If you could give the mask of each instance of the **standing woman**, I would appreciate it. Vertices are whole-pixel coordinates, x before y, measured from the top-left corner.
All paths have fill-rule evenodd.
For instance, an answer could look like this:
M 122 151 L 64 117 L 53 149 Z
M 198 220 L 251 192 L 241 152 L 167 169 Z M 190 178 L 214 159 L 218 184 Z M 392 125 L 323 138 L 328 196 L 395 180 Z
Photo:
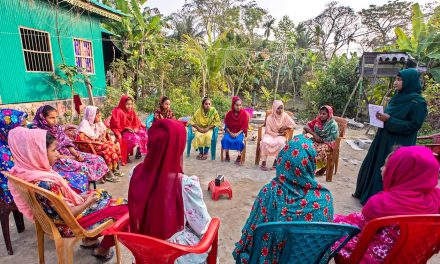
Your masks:
M 339 131 L 337 122 L 333 118 L 333 110 L 331 106 L 325 105 L 320 108 L 318 116 L 313 120 L 307 123 L 308 124 L 304 127 L 304 131 L 312 135 L 313 145 L 317 152 L 317 175 L 321 175 L 325 172 L 328 153 L 329 154 L 335 146 L 337 136 L 338 138 Z
M 242 109 L 242 100 L 237 96 L 232 97 L 232 103 L 231 110 L 226 114 L 225 121 L 225 134 L 221 142 L 223 150 L 226 150 L 226 161 L 229 162 L 230 160 L 229 150 L 235 150 L 239 151 L 236 161 L 237 165 L 241 160 L 241 153 L 245 146 L 244 142 L 245 134 L 246 136 L 249 124 L 249 115 L 246 111 Z
M 172 110 L 171 109 L 171 102 L 169 98 L 165 96 L 164 96 L 160 98 L 159 106 L 160 107 L 156 109 L 154 113 L 154 119 L 153 121 L 164 119 L 173 119 L 175 120 L 176 118 Z
M 381 167 L 384 165 L 386 157 L 391 153 L 393 146 L 397 145 L 406 146 L 412 146 L 416 144 L 417 134 L 423 123 L 427 114 L 427 105 L 425 99 L 421 96 L 422 88 L 419 71 L 413 69 L 407 69 L 399 72 L 394 84 L 396 92 L 390 101 L 384 113 L 377 113 L 375 117 L 384 122 L 384 128 L 379 128 L 366 157 L 359 171 L 356 188 L 354 196 L 361 200 L 361 204 L 365 204 L 370 197 L 383 190 L 383 185 L 381 173 Z
M 261 161 L 262 159 L 261 169 L 265 171 L 268 170 L 266 165 L 266 161 L 268 156 L 277 156 L 281 149 L 285 146 L 286 140 L 286 131 L 295 127 L 296 125 L 292 118 L 284 111 L 284 103 L 280 100 L 275 100 L 273 103 L 271 116 L 270 114 L 266 120 L 265 133 L 261 141 Z M 276 161 L 275 159 L 272 168 L 275 169 Z
M 121 156 L 119 146 L 113 142 L 106 139 L 105 137 L 107 128 L 101 120 L 101 113 L 98 107 L 92 106 L 87 106 L 84 111 L 84 115 L 78 129 L 78 133 L 76 137 L 76 141 L 92 142 L 94 149 L 98 155 L 104 158 L 105 161 L 110 170 L 116 175 L 121 176 L 120 172 L 117 172 L 118 166 L 118 162 Z M 82 151 L 89 153 L 92 153 L 92 149 L 90 148 L 89 144 L 79 144 L 78 148 Z
M 197 110 L 192 118 L 189 122 L 189 125 L 196 129 L 194 141 L 193 139 L 192 144 L 194 149 L 198 150 L 199 154 L 197 157 L 198 160 L 206 160 L 208 157 L 208 152 L 211 145 L 212 138 L 213 134 L 213 128 L 221 126 L 221 122 L 220 117 L 216 109 L 211 106 L 211 101 L 208 97 L 204 97 L 202 101 L 201 107 Z
M 113 109 L 111 118 L 110 123 L 110 127 L 119 137 L 122 136 L 127 143 L 128 153 L 133 153 L 134 148 L 137 146 L 136 159 L 141 158 L 141 154 L 147 154 L 147 144 L 148 138 L 147 133 L 145 127 L 141 122 L 134 110 L 134 103 L 132 98 L 128 96 L 122 96 L 119 103 L 117 107 Z
M 64 132 L 63 128 L 59 125 L 57 120 L 58 114 L 55 108 L 48 105 L 46 105 L 39 108 L 36 113 L 33 123 L 38 128 L 49 131 L 58 141 L 57 150 L 61 155 L 59 160 L 53 165 L 53 169 L 58 172 L 81 172 L 85 173 L 90 181 L 104 180 L 105 175 L 109 174 L 110 178 L 113 178 L 112 172 L 108 168 L 103 158 L 99 156 L 78 151 L 72 141 Z

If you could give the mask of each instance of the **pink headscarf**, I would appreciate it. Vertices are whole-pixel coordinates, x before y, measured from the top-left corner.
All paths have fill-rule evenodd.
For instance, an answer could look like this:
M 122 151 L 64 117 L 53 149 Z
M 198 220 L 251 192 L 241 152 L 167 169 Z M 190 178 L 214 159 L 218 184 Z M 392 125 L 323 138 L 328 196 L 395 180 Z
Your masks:
M 282 101 L 280 100 L 275 100 L 273 103 L 272 110 L 272 114 L 267 117 L 266 122 L 266 129 L 268 129 L 274 132 L 278 132 L 280 128 L 285 127 L 293 128 L 296 125 L 292 118 L 284 111 L 281 115 L 278 115 L 276 111 L 279 107 L 284 105 Z
M 440 213 L 440 188 L 437 188 L 439 171 L 440 167 L 431 150 L 425 147 L 419 146 L 413 146 L 411 147 L 402 147 L 389 156 L 388 161 L 385 166 L 385 173 L 383 179 L 383 184 L 384 190 L 370 198 L 367 203 L 363 208 L 362 212 L 367 221 L 381 217 L 397 215 L 436 214 Z
M 62 177 L 53 170 L 49 163 L 47 155 L 46 138 L 48 131 L 39 129 L 29 129 L 21 127 L 17 127 L 9 132 L 8 139 L 8 143 L 13 155 L 15 163 L 14 167 L 11 168 L 10 173 L 14 176 L 30 183 L 34 183 L 40 181 L 46 181 L 54 183 L 59 187 L 65 202 L 73 206 L 79 205 L 84 202 L 83 198 L 77 194 L 70 188 Z M 22 212 L 25 217 L 32 221 L 33 217 L 32 211 L 26 201 L 21 197 L 20 193 L 16 190 L 11 182 L 9 182 L 8 186 L 19 211 Z
M 106 128 L 102 121 L 95 123 L 95 118 L 97 113 L 98 107 L 92 106 L 87 106 L 84 111 L 84 115 L 82 120 L 80 124 L 79 125 L 78 132 L 82 132 L 83 133 L 88 137 L 92 139 L 97 139 L 99 138 L 101 134 L 105 133 Z

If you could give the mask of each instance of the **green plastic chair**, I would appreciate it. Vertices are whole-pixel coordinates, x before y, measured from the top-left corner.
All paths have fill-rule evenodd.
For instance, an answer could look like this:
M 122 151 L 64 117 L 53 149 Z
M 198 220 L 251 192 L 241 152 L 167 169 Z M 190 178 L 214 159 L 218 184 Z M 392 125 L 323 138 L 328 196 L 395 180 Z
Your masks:
M 216 126 L 213 130 L 213 134 L 211 144 L 210 150 L 211 152 L 211 160 L 215 160 L 216 156 L 216 147 L 218 135 L 218 130 L 219 130 Z M 194 132 L 192 131 L 192 127 L 193 126 L 189 125 L 187 127 L 187 157 L 190 157 L 190 154 L 192 146 L 191 145 L 193 140 L 195 136 Z
M 304 222 L 279 222 L 265 223 L 258 226 L 255 230 L 253 237 L 253 244 L 250 256 L 249 264 L 260 264 L 259 259 L 261 255 L 263 236 L 267 233 L 274 239 L 285 241 L 285 246 L 278 263 L 287 264 L 291 264 L 295 263 L 302 264 L 319 264 L 328 263 L 341 248 L 353 237 L 362 230 L 354 226 L 343 224 L 312 222 Z M 345 238 L 342 242 L 336 249 L 332 250 L 331 246 L 342 238 Z

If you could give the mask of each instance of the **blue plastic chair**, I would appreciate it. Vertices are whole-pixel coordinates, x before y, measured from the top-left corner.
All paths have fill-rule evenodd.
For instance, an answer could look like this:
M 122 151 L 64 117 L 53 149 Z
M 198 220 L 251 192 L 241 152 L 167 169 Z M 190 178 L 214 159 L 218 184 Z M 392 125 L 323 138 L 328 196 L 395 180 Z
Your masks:
M 213 129 L 213 133 L 210 150 L 211 152 L 211 160 L 215 160 L 216 156 L 216 146 L 217 142 L 218 134 L 219 129 L 216 127 Z M 192 127 L 193 126 L 189 125 L 187 127 L 187 157 L 190 157 L 190 154 L 192 146 L 192 140 L 194 139 L 195 135 L 195 134 L 192 129 Z
M 285 246 L 278 263 L 289 264 L 295 263 L 302 264 L 319 264 L 328 263 L 341 248 L 353 237 L 362 230 L 354 226 L 343 224 L 312 222 L 300 222 L 279 222 L 265 223 L 257 226 L 253 236 L 253 244 L 250 256 L 249 264 L 258 264 L 264 235 L 268 233 L 272 236 L 277 236 L 286 241 Z M 332 245 L 345 236 L 344 240 L 335 250 L 331 250 Z
M 146 125 L 146 129 L 149 129 L 152 125 L 152 123 L 154 119 L 154 114 L 150 114 L 146 119 L 145 123 Z

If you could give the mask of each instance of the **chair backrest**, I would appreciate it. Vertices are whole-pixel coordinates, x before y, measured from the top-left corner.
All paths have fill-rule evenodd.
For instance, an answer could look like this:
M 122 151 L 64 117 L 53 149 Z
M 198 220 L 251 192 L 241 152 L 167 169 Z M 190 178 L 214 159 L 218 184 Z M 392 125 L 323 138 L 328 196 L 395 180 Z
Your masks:
M 154 118 L 154 114 L 149 114 L 147 118 L 146 119 L 146 123 L 145 121 L 146 125 L 146 128 L 149 129 L 152 125 Z
M 369 222 L 363 230 L 358 243 L 350 259 L 350 263 L 360 263 L 361 259 L 368 248 L 370 243 L 376 234 L 380 229 L 394 225 L 400 226 L 400 234 L 398 239 L 385 259 L 384 264 L 399 263 L 411 264 L 426 263 L 435 254 L 439 252 L 440 248 L 440 215 L 402 215 L 400 216 L 394 216 L 375 219 Z
M 39 223 L 45 233 L 52 237 L 55 235 L 59 235 L 59 231 L 52 220 L 45 212 L 38 201 L 37 194 L 47 199 L 64 222 L 71 230 L 74 235 L 78 236 L 85 233 L 85 230 L 81 227 L 64 201 L 55 194 L 37 186 L 24 181 L 7 173 L 4 174 L 8 176 L 8 181 L 13 184 L 13 185 L 30 207 L 35 218 Z
M 134 255 L 136 264 L 149 264 L 153 263 L 170 264 L 174 264 L 174 261 L 180 256 L 191 253 L 196 254 L 206 253 L 211 247 L 210 255 L 208 258 L 208 264 L 216 264 L 217 254 L 218 229 L 220 225 L 220 220 L 217 218 L 213 218 L 205 234 L 197 246 L 188 246 L 171 243 L 166 241 L 148 236 L 125 232 L 117 232 L 113 233 L 121 243 L 125 245 L 132 253 Z
M 258 226 L 255 230 L 253 237 L 253 244 L 251 252 L 249 264 L 258 264 L 261 250 L 261 241 L 263 241 L 263 237 L 267 232 L 274 239 L 275 235 L 278 241 L 285 241 L 283 251 L 277 263 L 301 263 L 318 264 L 324 258 L 328 259 L 322 263 L 327 263 L 330 258 L 338 251 L 354 236 L 361 231 L 358 228 L 350 225 L 329 223 L 307 222 L 276 222 L 272 223 L 265 223 Z M 346 237 L 339 247 L 331 252 L 331 246 L 343 237 Z
M 72 140 L 75 140 L 78 133 L 78 126 L 69 124 L 70 125 L 67 125 L 63 126 L 65 134 Z
M 337 116 L 333 116 L 334 120 L 337 122 L 339 130 L 339 137 L 345 137 L 346 129 L 348 125 L 348 120 L 347 120 L 344 118 L 339 117 Z

